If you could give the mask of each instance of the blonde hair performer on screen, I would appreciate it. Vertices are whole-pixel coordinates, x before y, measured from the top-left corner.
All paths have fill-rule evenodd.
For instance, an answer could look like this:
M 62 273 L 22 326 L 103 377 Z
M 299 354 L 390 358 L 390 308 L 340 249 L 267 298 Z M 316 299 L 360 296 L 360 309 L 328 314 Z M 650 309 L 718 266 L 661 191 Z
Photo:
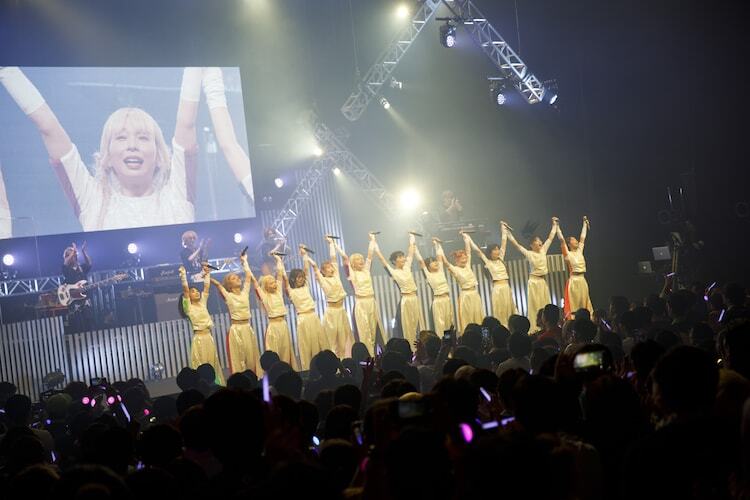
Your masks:
M 142 109 L 131 107 L 119 108 L 108 117 L 103 128 L 93 174 L 86 167 L 76 147 L 52 110 L 34 85 L 18 67 L 0 67 L 0 82 L 20 108 L 37 128 L 62 184 L 84 231 L 160 225 L 193 222 L 195 218 L 191 184 L 195 181 L 187 175 L 186 152 L 193 153 L 197 149 L 195 124 L 203 72 L 201 68 L 184 68 L 174 134 L 171 143 L 171 152 L 161 129 L 152 116 Z

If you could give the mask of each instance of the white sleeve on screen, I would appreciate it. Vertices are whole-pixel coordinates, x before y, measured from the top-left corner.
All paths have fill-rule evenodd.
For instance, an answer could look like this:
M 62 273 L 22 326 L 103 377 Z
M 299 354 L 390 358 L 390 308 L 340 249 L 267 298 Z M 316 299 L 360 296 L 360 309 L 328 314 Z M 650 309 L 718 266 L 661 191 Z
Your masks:
M 74 143 L 72 149 L 66 154 L 59 159 L 65 171 L 69 185 L 64 187 L 65 190 L 72 189 L 72 194 L 78 205 L 76 215 L 80 218 L 85 230 L 92 230 L 87 225 L 83 219 L 83 214 L 88 213 L 91 209 L 102 206 L 102 195 L 100 187 L 83 162 Z
M 172 142 L 172 155 L 169 177 L 165 189 L 169 189 L 176 197 L 187 199 L 187 187 L 186 168 L 185 151 L 183 147 L 177 143 L 173 137 Z

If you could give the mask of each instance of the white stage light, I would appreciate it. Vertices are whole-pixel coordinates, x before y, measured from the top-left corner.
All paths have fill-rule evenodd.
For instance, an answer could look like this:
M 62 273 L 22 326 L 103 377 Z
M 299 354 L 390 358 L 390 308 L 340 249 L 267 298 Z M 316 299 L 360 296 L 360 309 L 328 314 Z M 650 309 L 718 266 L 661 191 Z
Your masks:
M 396 12 L 396 16 L 400 19 L 404 19 L 408 17 L 410 13 L 408 6 L 404 4 L 401 4 L 397 7 Z
M 418 207 L 421 203 L 421 196 L 419 192 L 412 188 L 408 188 L 401 192 L 399 199 L 401 208 L 406 210 L 410 210 Z
M 456 41 L 456 27 L 448 22 L 446 24 L 442 25 L 439 30 L 440 36 L 440 43 L 447 48 L 451 48 L 455 45 Z
M 498 92 L 496 97 L 496 101 L 499 106 L 501 106 L 506 102 L 506 98 L 504 94 L 502 92 Z
M 275 178 L 274 183 L 277 188 L 281 188 L 284 186 L 284 182 L 283 179 L 279 178 Z
M 243 239 L 243 237 L 241 233 L 235 233 L 234 236 L 234 242 L 237 244 L 241 243 Z
M 389 102 L 385 97 L 381 97 L 379 101 L 379 102 L 383 108 L 387 110 L 390 109 L 391 106 Z
M 554 105 L 558 99 L 558 94 L 553 94 L 550 99 L 550 105 Z
M 11 266 L 14 264 L 15 260 L 14 256 L 11 254 L 5 254 L 2 259 L 2 263 L 6 266 Z
M 138 251 L 138 247 L 136 243 L 132 243 L 132 242 L 127 245 L 127 249 L 128 253 L 132 255 L 137 253 Z
M 337 176 L 341 175 L 341 171 L 339 167 L 334 167 L 332 170 L 333 174 Z
M 313 152 L 314 156 L 318 157 L 322 156 L 324 152 L 322 148 L 319 146 L 315 146 L 313 150 Z

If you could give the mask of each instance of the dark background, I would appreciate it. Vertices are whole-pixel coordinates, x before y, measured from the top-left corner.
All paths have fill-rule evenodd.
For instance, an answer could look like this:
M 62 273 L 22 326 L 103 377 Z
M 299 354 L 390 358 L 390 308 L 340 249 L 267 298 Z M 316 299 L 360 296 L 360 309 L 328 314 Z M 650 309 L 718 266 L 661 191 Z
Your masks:
M 297 122 L 302 112 L 314 106 L 330 127 L 347 126 L 350 148 L 394 192 L 407 185 L 417 185 L 433 205 L 444 188 L 452 188 L 464 202 L 467 213 L 494 222 L 503 218 L 519 229 L 527 220 L 541 223 L 538 232 L 546 234 L 550 215 L 560 216 L 565 232 L 577 233 L 584 213 L 593 221 L 586 251 L 594 303 L 601 306 L 609 295 L 621 293 L 636 297 L 660 286 L 656 278 L 636 276 L 636 262 L 651 258 L 651 247 L 665 244 L 678 223 L 661 224 L 658 211 L 668 209 L 667 188 L 671 187 L 678 219 L 682 206 L 677 192 L 683 187 L 684 208 L 705 246 L 693 267 L 697 277 L 708 281 L 747 280 L 746 241 L 750 226 L 744 203 L 750 201 L 746 155 L 748 98 L 745 66 L 748 57 L 747 14 L 743 2 L 544 0 L 479 0 L 475 2 L 541 80 L 558 80 L 560 111 L 545 105 L 528 106 L 515 97 L 501 110 L 490 101 L 486 77 L 498 75 L 488 60 L 460 29 L 458 46 L 449 50 L 438 44 L 438 23 L 432 20 L 397 67 L 395 77 L 404 82 L 404 90 L 386 90 L 392 113 L 374 103 L 357 123 L 349 124 L 339 112 L 355 81 L 354 33 L 360 70 L 364 73 L 399 27 L 392 13 L 397 3 L 384 0 L 220 0 L 114 1 L 4 1 L 0 17 L 0 64 L 28 66 L 133 66 L 240 65 L 257 199 L 268 191 L 281 204 L 289 193 L 272 188 L 273 177 L 307 162 L 294 147 L 308 132 Z M 345 197 L 345 232 L 357 247 L 381 216 L 350 194 Z M 63 249 L 43 240 L 41 247 L 53 246 L 56 260 Z

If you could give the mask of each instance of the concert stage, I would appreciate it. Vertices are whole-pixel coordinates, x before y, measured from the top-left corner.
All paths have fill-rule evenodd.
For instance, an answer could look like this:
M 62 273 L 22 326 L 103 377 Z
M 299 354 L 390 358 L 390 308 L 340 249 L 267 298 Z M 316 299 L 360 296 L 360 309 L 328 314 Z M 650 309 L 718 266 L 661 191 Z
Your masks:
M 190 344 L 192 332 L 188 320 L 177 319 L 95 330 L 90 332 L 64 334 L 63 317 L 58 316 L 0 325 L 0 379 L 14 383 L 21 392 L 35 398 L 43 391 L 42 380 L 46 374 L 58 370 L 65 374 L 66 382 L 76 380 L 88 381 L 92 377 L 106 377 L 110 380 L 124 380 L 135 377 L 148 381 L 154 379 L 154 372 L 158 372 L 160 378 L 174 378 L 181 368 L 189 365 Z M 390 336 L 399 300 L 399 292 L 388 275 L 373 273 L 373 283 L 380 310 L 382 323 Z M 526 282 L 528 278 L 528 263 L 524 260 L 511 260 L 506 262 L 514 298 L 520 314 L 526 314 Z M 548 259 L 549 273 L 547 279 L 554 303 L 562 307 L 563 290 L 567 274 L 562 255 L 549 255 Z M 227 366 L 225 335 L 229 327 L 229 317 L 225 310 L 212 315 L 214 326 L 213 331 L 222 366 Z M 479 293 L 482 298 L 484 311 L 491 311 L 491 282 L 481 265 L 475 264 L 474 270 L 479 282 Z M 431 293 L 422 272 L 415 270 L 422 314 L 429 325 Z M 261 352 L 264 346 L 260 339 L 268 322 L 253 299 L 252 325 L 257 335 Z M 316 283 L 312 288 L 317 303 L 318 313 L 322 315 L 325 301 Z M 288 323 L 296 340 L 294 308 L 288 306 Z M 347 285 L 349 295 L 344 303 L 350 316 L 355 301 L 351 288 Z M 450 280 L 452 301 L 455 307 L 458 290 L 455 284 Z

